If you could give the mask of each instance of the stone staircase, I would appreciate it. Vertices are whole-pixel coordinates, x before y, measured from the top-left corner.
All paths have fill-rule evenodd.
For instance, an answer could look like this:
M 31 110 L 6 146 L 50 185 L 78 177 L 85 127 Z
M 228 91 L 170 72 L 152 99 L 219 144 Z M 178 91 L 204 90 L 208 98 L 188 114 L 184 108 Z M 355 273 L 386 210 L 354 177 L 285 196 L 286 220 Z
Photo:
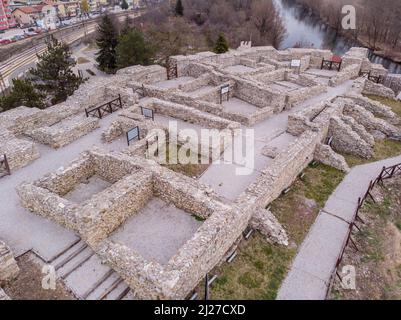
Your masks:
M 85 300 L 118 300 L 127 299 L 131 300 L 135 298 L 130 289 L 120 276 L 115 271 L 103 264 L 94 251 L 81 240 L 75 243 L 57 256 L 49 263 L 56 268 L 57 277 L 62 280 L 78 299 Z

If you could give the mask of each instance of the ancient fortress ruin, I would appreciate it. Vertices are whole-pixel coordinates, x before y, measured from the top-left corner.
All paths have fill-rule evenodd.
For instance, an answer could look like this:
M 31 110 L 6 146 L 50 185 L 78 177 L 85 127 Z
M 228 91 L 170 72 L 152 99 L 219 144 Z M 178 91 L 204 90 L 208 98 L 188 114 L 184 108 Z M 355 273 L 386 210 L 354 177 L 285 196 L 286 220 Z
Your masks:
M 80 87 L 67 101 L 44 110 L 21 107 L 0 114 L 0 155 L 5 155 L 9 171 L 0 181 L 4 187 L 6 224 L 0 231 L 0 237 L 15 249 L 17 256 L 31 249 L 46 262 L 55 265 L 58 275 L 79 299 L 94 299 L 103 297 L 146 299 L 185 299 L 212 268 L 232 255 L 245 230 L 254 229 L 263 234 L 267 240 L 284 246 L 288 244 L 287 233 L 267 206 L 286 190 L 309 164 L 315 160 L 346 172 L 350 169 L 341 153 L 350 153 L 366 158 L 372 157 L 375 140 L 382 138 L 400 139 L 399 119 L 387 106 L 369 99 L 361 94 L 372 94 L 393 98 L 401 82 L 391 81 L 391 88 L 374 82 L 363 76 L 377 77 L 389 74 L 382 66 L 370 63 L 365 48 L 353 48 L 343 56 L 341 64 L 326 65 L 334 56 L 329 50 L 293 49 L 278 51 L 271 47 L 243 47 L 221 55 L 205 52 L 190 56 L 171 56 L 167 69 L 157 65 L 146 67 L 138 66 L 127 68 L 108 78 L 94 78 Z M 240 163 L 214 163 L 224 155 L 226 145 L 222 139 L 211 143 L 201 139 L 189 146 L 199 157 L 213 160 L 199 176 L 185 176 L 148 157 L 150 151 L 159 141 L 155 132 L 166 131 L 168 139 L 164 143 L 182 145 L 188 142 L 184 129 L 210 129 L 230 135 L 234 140 L 244 138 L 236 133 L 242 128 L 254 129 L 254 165 L 250 175 L 236 175 L 235 170 L 245 165 Z M 10 257 L 9 248 L 0 243 L 0 279 L 15 276 L 18 268 Z M 35 241 L 18 242 L 18 229 L 25 223 L 32 224 Z M 173 119 L 178 125 L 174 134 L 168 128 Z M 44 248 L 46 240 L 55 242 L 53 249 Z M 41 217 L 32 217 L 24 208 Z

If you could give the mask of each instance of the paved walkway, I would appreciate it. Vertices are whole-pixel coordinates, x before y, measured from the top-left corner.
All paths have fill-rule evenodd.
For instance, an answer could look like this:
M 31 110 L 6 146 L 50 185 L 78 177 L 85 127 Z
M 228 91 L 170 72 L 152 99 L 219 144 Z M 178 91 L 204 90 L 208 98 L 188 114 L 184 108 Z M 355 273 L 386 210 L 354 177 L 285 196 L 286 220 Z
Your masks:
M 277 300 L 323 300 L 325 298 L 331 275 L 334 270 L 337 259 L 346 240 L 349 224 L 353 218 L 358 202 L 358 198 L 363 196 L 369 186 L 369 182 L 377 177 L 384 166 L 389 166 L 401 163 L 401 154 L 400 156 L 368 164 L 353 167 L 349 174 L 348 174 L 327 201 L 325 207 L 319 214 L 316 220 L 300 248 L 291 268 L 279 291 Z
M 304 108 L 335 97 L 343 94 L 349 90 L 353 84 L 352 79 L 336 87 L 328 87 L 327 91 L 300 103 L 295 106 L 290 110 L 284 111 L 269 118 L 249 128 L 248 129 L 254 129 L 254 151 L 253 163 L 248 163 L 242 164 L 230 162 L 224 163 L 224 153 L 219 160 L 212 163 L 200 178 L 200 181 L 211 186 L 218 194 L 229 202 L 235 201 L 240 194 L 250 185 L 273 160 L 273 159 L 263 155 L 262 152 L 264 146 L 276 147 L 279 152 L 285 150 L 296 138 L 285 132 L 287 128 L 289 115 Z M 242 167 L 247 167 L 251 174 L 243 175 L 236 174 L 236 170 Z M 235 139 L 244 139 L 240 135 Z M 243 132 L 243 136 L 247 133 Z

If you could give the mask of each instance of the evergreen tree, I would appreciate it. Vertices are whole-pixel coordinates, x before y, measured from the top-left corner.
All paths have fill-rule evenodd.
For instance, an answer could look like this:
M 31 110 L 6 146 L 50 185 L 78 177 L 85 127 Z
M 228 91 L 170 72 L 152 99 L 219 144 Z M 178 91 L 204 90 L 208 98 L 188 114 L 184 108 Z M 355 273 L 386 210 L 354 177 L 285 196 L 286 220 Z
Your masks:
M 46 94 L 53 104 L 56 104 L 66 100 L 68 96 L 73 94 L 83 81 L 83 79 L 74 73 L 72 69 L 76 64 L 75 60 L 71 57 L 71 53 L 68 46 L 52 36 L 51 35 L 47 42 L 46 40 L 47 50 L 42 54 L 38 55 L 39 61 L 35 69 L 31 69 L 30 71 L 35 88 L 41 92 Z
M 177 0 L 177 2 L 175 8 L 175 14 L 178 16 L 183 16 L 184 14 L 184 8 L 182 2 L 182 0 Z
M 124 68 L 130 66 L 139 64 L 144 65 L 150 65 L 153 61 L 154 50 L 145 40 L 143 34 L 139 29 L 133 29 L 124 34 L 121 35 L 116 49 L 117 57 L 117 62 L 118 68 Z
M 124 23 L 120 31 L 120 36 L 126 34 L 130 31 L 132 30 L 131 25 L 130 26 L 131 21 L 128 15 L 125 18 Z
M 126 0 L 122 0 L 121 5 L 120 5 L 123 10 L 127 10 L 129 7 L 129 6 Z
M 215 44 L 214 48 L 214 52 L 218 54 L 224 53 L 228 51 L 229 50 L 229 46 L 228 42 L 225 37 L 223 33 L 221 33 L 218 38 Z
M 98 31 L 99 35 L 96 41 L 99 51 L 95 54 L 97 55 L 96 60 L 98 63 L 98 68 L 103 71 L 109 73 L 114 73 L 117 67 L 116 62 L 116 47 L 118 43 L 118 38 L 117 31 L 111 19 L 107 14 L 102 19 L 101 23 L 98 27 Z
M 43 108 L 44 106 L 43 100 L 44 96 L 35 90 L 34 86 L 29 79 L 13 79 L 12 91 L 4 97 L 0 98 L 0 107 L 3 111 L 15 108 L 20 106 Z

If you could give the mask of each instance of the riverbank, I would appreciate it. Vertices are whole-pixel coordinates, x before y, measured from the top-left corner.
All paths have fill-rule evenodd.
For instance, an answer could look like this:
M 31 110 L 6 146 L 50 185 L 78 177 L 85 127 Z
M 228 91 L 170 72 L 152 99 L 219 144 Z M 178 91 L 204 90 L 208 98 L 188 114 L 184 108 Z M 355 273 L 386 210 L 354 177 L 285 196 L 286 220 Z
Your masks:
M 392 72 L 397 73 L 401 73 L 401 54 L 399 48 L 393 48 L 393 46 L 382 42 L 376 42 L 375 47 L 370 44 L 367 35 L 356 34 L 354 30 L 343 30 L 340 25 L 338 29 L 338 20 L 336 20 L 336 25 L 334 25 L 333 20 L 322 14 L 322 12 L 310 7 L 302 0 L 279 0 L 281 6 L 286 10 L 292 9 L 297 11 L 296 18 L 304 20 L 309 20 L 312 25 L 318 25 L 321 33 L 321 29 L 325 29 L 325 35 L 331 40 L 326 40 L 326 45 L 333 45 L 328 49 L 335 49 L 336 45 L 346 51 L 353 46 L 362 46 L 367 48 L 371 51 L 370 58 L 373 62 L 382 64 Z M 309 35 L 307 36 L 313 38 L 313 36 Z

